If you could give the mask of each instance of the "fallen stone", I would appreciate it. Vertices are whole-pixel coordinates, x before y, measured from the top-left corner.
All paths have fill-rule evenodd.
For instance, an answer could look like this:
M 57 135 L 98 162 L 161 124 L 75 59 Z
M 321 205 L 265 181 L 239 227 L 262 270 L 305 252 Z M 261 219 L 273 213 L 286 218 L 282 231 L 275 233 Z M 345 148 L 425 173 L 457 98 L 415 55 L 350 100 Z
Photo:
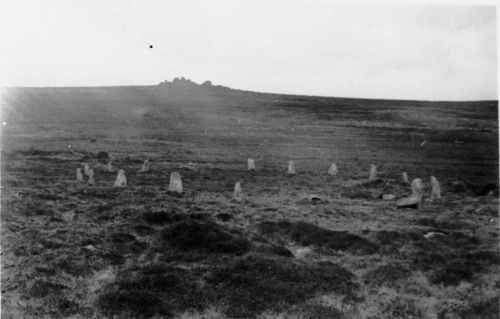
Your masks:
M 175 172 L 171 173 L 169 186 L 168 191 L 173 192 L 182 193 L 183 189 L 181 178 L 180 174 L 178 172 Z
M 328 174 L 331 176 L 336 176 L 338 174 L 338 170 L 336 164 L 334 163 L 332 163 L 328 171 Z
M 411 208 L 418 209 L 421 201 L 421 198 L 415 196 L 411 196 L 411 197 L 404 198 L 399 200 L 396 204 L 397 208 Z
M 120 169 L 118 172 L 114 185 L 114 187 L 123 187 L 127 186 L 127 180 L 123 169 Z
M 198 168 L 198 164 L 191 162 L 189 162 L 185 164 L 182 164 L 178 167 L 191 170 L 196 170 Z
M 438 232 L 429 232 L 423 235 L 426 239 L 430 239 L 441 236 L 442 237 L 446 236 L 446 234 Z
M 382 197 L 383 200 L 394 200 L 396 197 L 396 195 L 392 194 L 383 194 Z

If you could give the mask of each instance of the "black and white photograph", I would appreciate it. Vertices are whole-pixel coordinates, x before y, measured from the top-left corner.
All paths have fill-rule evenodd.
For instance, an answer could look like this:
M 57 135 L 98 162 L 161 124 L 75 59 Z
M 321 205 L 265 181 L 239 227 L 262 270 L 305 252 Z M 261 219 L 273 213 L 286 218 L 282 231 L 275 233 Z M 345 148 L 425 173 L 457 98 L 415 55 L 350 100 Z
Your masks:
M 498 38 L 497 1 L 448 1 L 164 0 L 1 0 L 0 5 L 0 315 L 2 319 L 317 319 L 499 319 L 500 313 Z

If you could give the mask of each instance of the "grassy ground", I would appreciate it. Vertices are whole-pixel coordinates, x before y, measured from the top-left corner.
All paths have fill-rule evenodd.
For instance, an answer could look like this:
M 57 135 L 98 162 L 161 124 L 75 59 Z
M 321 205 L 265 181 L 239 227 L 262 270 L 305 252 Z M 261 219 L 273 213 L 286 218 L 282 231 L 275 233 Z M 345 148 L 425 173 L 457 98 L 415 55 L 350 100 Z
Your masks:
M 12 89 L 4 99 L 2 138 L 2 315 L 6 318 L 333 318 L 497 318 L 500 287 L 498 237 L 498 130 L 496 102 L 444 103 L 316 98 L 227 92 L 210 95 L 172 94 L 153 87 L 58 89 Z M 384 201 L 379 196 L 389 192 L 400 198 L 410 194 L 409 186 L 399 181 L 403 169 L 413 178 L 421 177 L 428 188 L 431 173 L 442 182 L 444 198 L 432 202 L 426 199 L 420 209 L 396 210 L 395 201 Z M 108 152 L 114 166 L 125 170 L 129 185 L 122 189 L 112 188 L 116 173 L 105 172 L 102 150 Z M 96 186 L 75 183 L 75 170 L 86 162 L 94 166 Z M 169 177 L 174 170 L 182 175 L 184 194 L 167 193 Z M 378 164 L 381 179 L 365 184 L 370 163 Z M 241 181 L 245 199 L 241 202 L 231 199 L 235 182 Z M 289 159 L 295 160 L 297 175 L 284 174 Z M 340 169 L 337 177 L 325 174 L 333 160 Z M 151 171 L 144 173 L 138 172 L 144 159 L 151 159 Z M 246 171 L 246 158 L 256 159 L 257 171 Z M 459 179 L 466 185 L 462 190 L 452 184 Z M 183 167 L 189 162 L 197 164 L 195 169 Z M 440 234 L 426 238 L 429 231 Z

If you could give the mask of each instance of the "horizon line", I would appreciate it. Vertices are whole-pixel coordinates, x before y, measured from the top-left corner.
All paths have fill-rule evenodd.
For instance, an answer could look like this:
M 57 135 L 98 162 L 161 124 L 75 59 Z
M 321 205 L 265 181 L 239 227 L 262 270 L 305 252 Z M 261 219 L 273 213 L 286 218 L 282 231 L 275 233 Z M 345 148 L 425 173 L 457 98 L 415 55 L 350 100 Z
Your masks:
M 363 100 L 381 100 L 388 101 L 421 102 L 444 103 L 460 103 L 483 102 L 499 102 L 499 99 L 463 100 L 436 100 L 418 99 L 396 98 L 368 97 L 359 97 L 337 96 L 317 95 L 293 93 L 265 92 L 266 91 L 255 91 L 244 89 L 240 89 L 234 88 L 220 84 L 212 84 L 212 87 L 222 86 L 223 88 L 242 92 L 258 94 L 277 95 L 317 98 L 340 99 Z M 138 84 L 116 85 L 100 85 L 94 86 L 90 85 L 48 86 L 0 86 L 0 96 L 3 89 L 66 89 L 91 88 L 117 88 L 124 87 L 122 88 L 131 87 L 160 87 L 161 82 L 157 84 Z M 202 85 L 191 80 L 192 82 L 201 87 Z M 164 80 L 171 83 L 174 81 Z M 187 77 L 186 80 L 190 80 Z

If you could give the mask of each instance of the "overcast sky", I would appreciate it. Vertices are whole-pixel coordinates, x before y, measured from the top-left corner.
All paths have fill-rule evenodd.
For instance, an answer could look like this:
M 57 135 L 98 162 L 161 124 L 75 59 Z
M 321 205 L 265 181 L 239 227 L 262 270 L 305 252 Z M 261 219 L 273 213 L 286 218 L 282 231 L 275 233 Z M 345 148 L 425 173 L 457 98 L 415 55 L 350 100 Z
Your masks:
M 492 6 L 442 6 L 361 4 L 349 5 L 319 1 L 236 1 L 88 1 L 18 1 L 3 0 L 0 6 L 0 86 L 65 86 L 150 85 L 182 75 L 199 83 L 205 80 L 235 88 L 268 92 L 354 97 L 440 100 L 497 99 L 497 63 L 496 8 Z

